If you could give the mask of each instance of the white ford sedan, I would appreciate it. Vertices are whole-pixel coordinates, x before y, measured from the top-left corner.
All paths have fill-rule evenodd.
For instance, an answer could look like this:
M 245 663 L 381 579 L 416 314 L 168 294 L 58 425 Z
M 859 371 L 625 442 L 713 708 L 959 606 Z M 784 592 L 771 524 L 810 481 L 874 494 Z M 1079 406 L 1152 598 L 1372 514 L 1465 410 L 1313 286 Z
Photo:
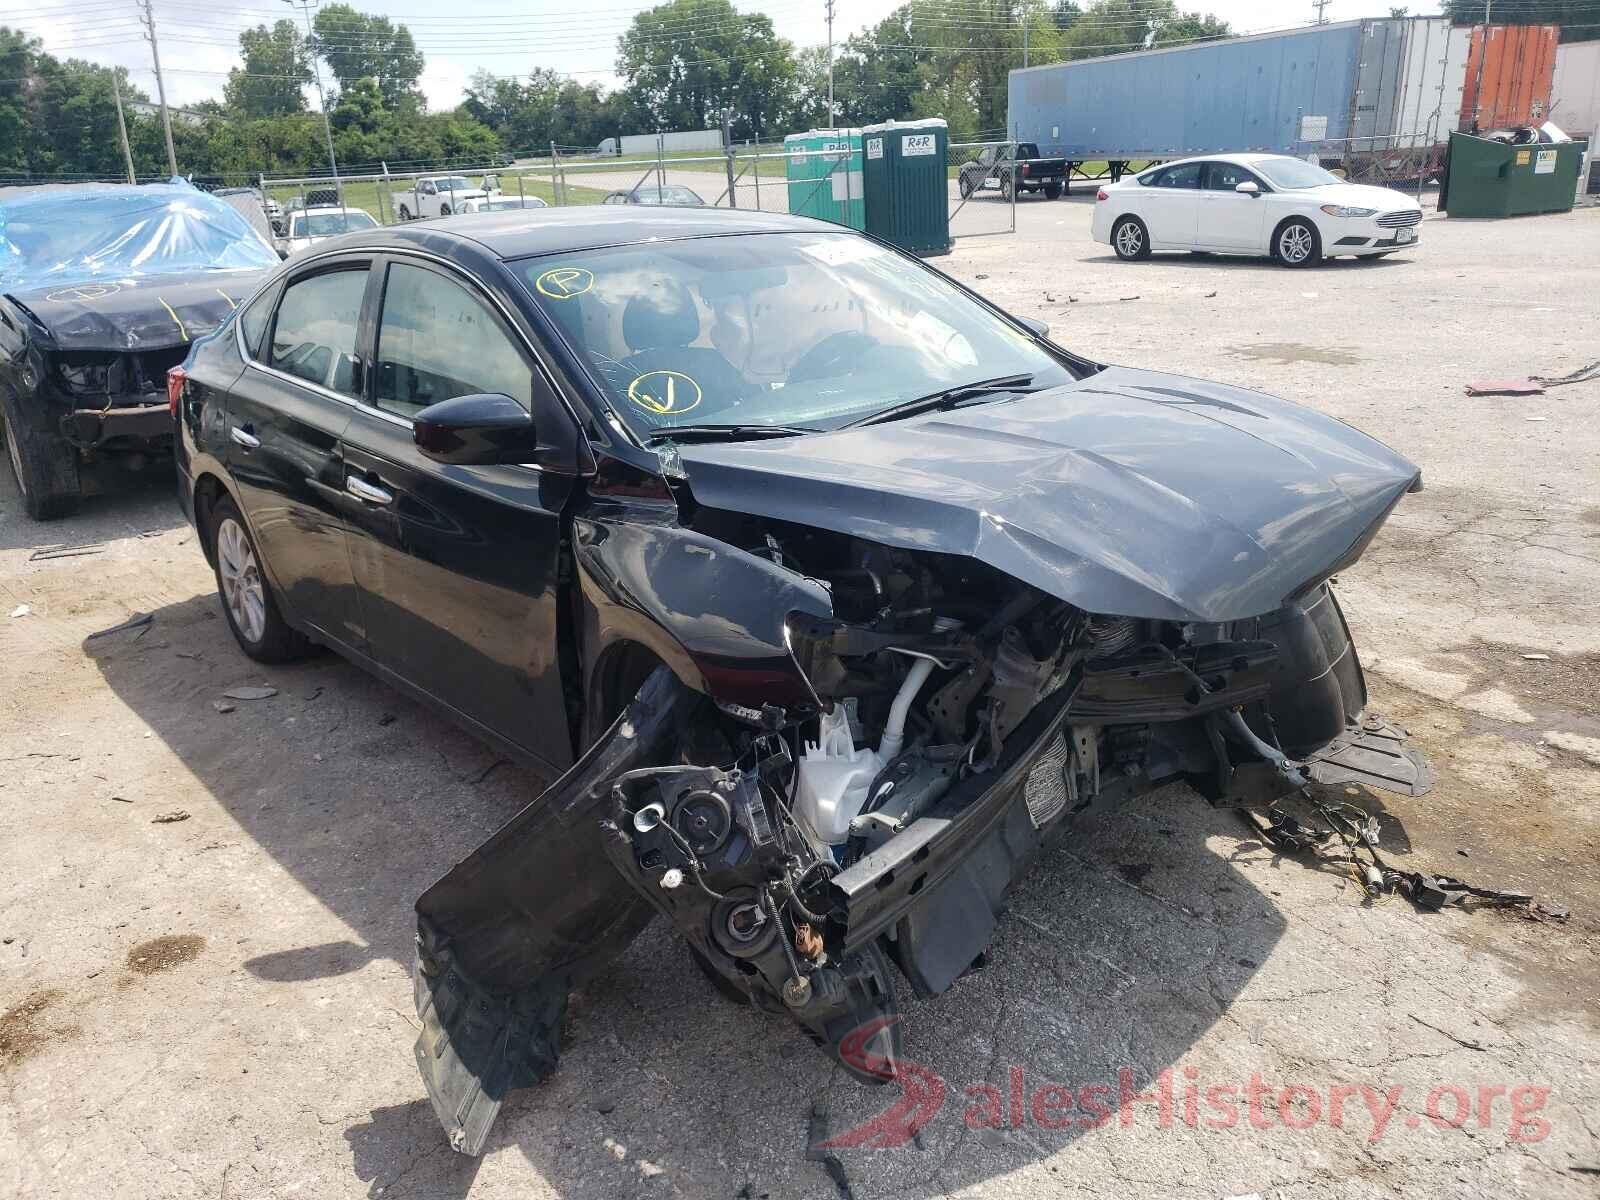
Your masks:
M 1186 251 L 1269 256 L 1291 267 L 1302 267 L 1333 256 L 1378 257 L 1417 245 L 1422 210 L 1415 200 L 1393 189 L 1347 183 L 1318 165 L 1284 155 L 1230 154 L 1193 158 L 1159 165 L 1099 189 L 1092 225 L 1094 240 L 1111 244 L 1118 256 L 1129 261 L 1146 258 L 1153 251 Z

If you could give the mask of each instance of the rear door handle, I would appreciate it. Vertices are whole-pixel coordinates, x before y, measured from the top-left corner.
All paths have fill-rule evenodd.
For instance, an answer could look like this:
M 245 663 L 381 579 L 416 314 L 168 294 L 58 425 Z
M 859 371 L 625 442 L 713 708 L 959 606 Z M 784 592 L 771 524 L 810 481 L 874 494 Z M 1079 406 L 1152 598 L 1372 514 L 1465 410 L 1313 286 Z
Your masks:
M 260 440 L 250 432 L 247 426 L 231 426 L 230 431 L 230 437 L 233 442 L 247 449 L 260 448 Z
M 345 486 L 348 493 L 364 501 L 379 505 L 387 505 L 392 503 L 393 497 L 391 493 L 385 489 L 369 483 L 355 476 L 347 476 Z

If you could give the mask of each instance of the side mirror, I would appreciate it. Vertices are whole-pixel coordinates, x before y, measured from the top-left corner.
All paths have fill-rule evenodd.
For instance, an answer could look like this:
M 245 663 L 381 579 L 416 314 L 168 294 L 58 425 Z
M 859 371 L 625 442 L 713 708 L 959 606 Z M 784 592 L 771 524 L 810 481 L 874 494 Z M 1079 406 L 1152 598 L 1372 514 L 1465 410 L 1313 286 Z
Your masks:
M 1048 338 L 1050 328 L 1048 324 L 1035 318 L 1025 317 L 1017 317 L 1018 321 L 1040 339 Z
M 532 415 L 511 397 L 501 394 L 469 394 L 438 402 L 417 413 L 413 420 L 414 441 L 421 453 L 434 461 L 455 465 L 524 464 L 535 462 L 540 455 Z
M 289 256 L 289 245 L 285 238 L 280 237 L 274 240 L 273 246 L 281 261 Z
M 1244 194 L 1253 198 L 1258 198 L 1261 194 L 1259 185 L 1256 182 L 1247 180 L 1236 185 L 1235 191 L 1240 194 Z

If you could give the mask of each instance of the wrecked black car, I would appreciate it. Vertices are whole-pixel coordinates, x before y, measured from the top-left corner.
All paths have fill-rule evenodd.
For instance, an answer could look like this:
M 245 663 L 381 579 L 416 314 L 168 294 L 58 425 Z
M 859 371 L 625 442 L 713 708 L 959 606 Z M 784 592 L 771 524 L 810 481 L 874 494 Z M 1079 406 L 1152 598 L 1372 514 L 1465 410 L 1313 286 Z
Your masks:
M 97 461 L 132 470 L 167 461 L 173 439 L 166 372 L 185 358 L 193 339 L 213 331 L 278 261 L 270 247 L 232 207 L 180 181 L 161 185 L 63 185 L 0 189 L 0 410 L 11 467 L 29 515 L 42 521 L 74 512 L 87 482 L 80 468 Z
M 556 1070 L 566 998 L 660 913 L 722 993 L 792 1020 L 864 1082 L 891 1079 L 899 1049 L 895 973 L 919 996 L 940 993 L 980 963 L 1009 890 L 1045 839 L 1094 807 L 1184 779 L 1217 804 L 1265 808 L 1316 779 L 1420 791 L 1427 771 L 1396 730 L 1367 713 L 1363 672 L 1329 579 L 1357 558 L 1419 474 L 1417 467 L 1341 422 L 1259 393 L 1084 360 L 919 261 L 847 229 L 773 215 L 629 208 L 493 214 L 347 236 L 285 266 L 227 328 L 196 346 L 177 383 L 182 487 L 241 648 L 271 662 L 322 641 L 560 779 L 417 901 L 417 1064 L 453 1146 L 477 1154 L 507 1092 Z

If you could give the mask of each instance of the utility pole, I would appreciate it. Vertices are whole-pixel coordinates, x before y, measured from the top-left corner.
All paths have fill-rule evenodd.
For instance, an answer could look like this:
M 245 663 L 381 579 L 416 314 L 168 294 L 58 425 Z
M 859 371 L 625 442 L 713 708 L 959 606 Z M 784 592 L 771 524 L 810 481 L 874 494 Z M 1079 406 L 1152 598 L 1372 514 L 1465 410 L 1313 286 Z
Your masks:
M 1312 6 L 1317 10 L 1317 18 L 1315 24 L 1320 25 L 1328 24 L 1325 14 L 1325 10 L 1332 0 L 1312 0 Z
M 828 122 L 830 129 L 837 126 L 835 111 L 834 84 L 833 22 L 834 18 L 834 0 L 826 0 L 827 41 L 828 89 Z
M 128 139 L 120 92 L 120 75 L 117 69 L 113 69 L 113 80 L 114 98 L 117 116 L 120 141 L 129 183 L 133 185 L 137 182 Z
M 1023 46 L 1024 68 L 1029 67 L 1029 21 L 1027 11 L 1025 7 L 1022 11 L 1022 18 L 1023 22 L 1022 26 Z
M 316 86 L 323 115 L 330 170 L 341 207 L 345 203 L 339 178 L 329 116 L 329 107 L 321 79 L 311 14 L 311 9 L 317 5 L 311 0 L 284 0 L 291 8 L 298 7 L 302 9 L 307 29 L 308 49 L 312 62 Z
M 160 110 L 164 131 L 169 177 L 178 175 L 169 111 L 164 90 L 164 81 L 160 63 L 155 20 L 153 12 L 153 0 L 141 0 L 143 11 L 143 22 L 146 28 L 146 37 L 151 46 Z

